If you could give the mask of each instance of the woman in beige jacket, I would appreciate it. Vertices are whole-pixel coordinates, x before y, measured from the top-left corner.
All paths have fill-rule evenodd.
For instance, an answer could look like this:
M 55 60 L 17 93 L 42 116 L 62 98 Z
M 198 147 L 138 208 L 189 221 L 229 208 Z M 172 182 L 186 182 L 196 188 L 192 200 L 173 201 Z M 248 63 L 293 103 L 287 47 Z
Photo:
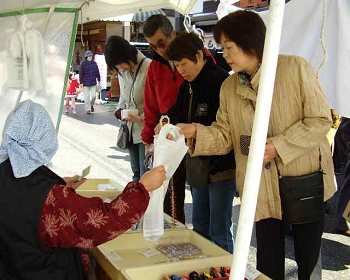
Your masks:
M 329 145 L 325 136 L 332 124 L 329 107 L 315 75 L 307 61 L 299 57 L 279 55 L 273 98 L 264 158 L 264 164 L 270 163 L 271 168 L 263 168 L 256 212 L 257 262 L 258 269 L 273 279 L 284 279 L 284 244 L 285 240 L 276 163 L 282 175 L 294 176 L 307 174 L 319 169 L 319 154 L 321 153 L 321 165 L 324 172 L 325 200 L 331 197 L 335 190 L 333 178 L 333 167 Z M 260 69 L 266 28 L 258 14 L 246 11 L 239 11 L 228 15 L 219 21 L 215 28 L 214 35 L 216 40 L 221 43 L 225 59 L 235 73 L 226 79 L 221 88 L 220 105 L 215 122 L 209 127 L 197 124 L 180 124 L 181 131 L 188 138 L 196 138 L 195 146 L 192 152 L 194 156 L 202 155 L 227 154 L 234 147 L 236 163 L 236 177 L 238 190 L 242 195 L 243 181 L 245 176 L 248 154 L 243 144 L 249 145 L 249 138 L 252 132 L 252 128 L 260 76 Z M 316 269 L 320 251 L 324 219 L 312 223 L 292 225 L 299 279 L 317 279 L 321 271 Z

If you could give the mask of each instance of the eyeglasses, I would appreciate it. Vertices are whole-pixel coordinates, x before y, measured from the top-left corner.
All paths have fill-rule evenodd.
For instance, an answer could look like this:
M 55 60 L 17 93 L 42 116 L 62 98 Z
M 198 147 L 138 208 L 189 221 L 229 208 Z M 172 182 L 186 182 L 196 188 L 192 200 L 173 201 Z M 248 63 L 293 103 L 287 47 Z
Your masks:
M 155 44 L 149 43 L 150 48 L 154 50 L 155 51 L 157 51 L 157 49 L 165 49 L 167 47 L 165 42 L 164 41 L 160 41 Z

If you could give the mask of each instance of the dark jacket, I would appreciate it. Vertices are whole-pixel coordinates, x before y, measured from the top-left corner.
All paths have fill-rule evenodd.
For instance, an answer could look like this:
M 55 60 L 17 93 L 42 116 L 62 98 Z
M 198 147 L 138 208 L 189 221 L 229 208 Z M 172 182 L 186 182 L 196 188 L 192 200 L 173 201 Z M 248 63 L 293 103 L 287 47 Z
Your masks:
M 93 86 L 97 84 L 96 79 L 100 82 L 100 75 L 97 63 L 94 61 L 90 61 L 86 60 L 81 64 L 79 72 L 79 80 L 82 85 L 83 83 L 83 86 Z
M 183 81 L 183 79 L 176 69 L 170 66 L 169 62 L 156 53 L 155 53 L 152 61 L 149 67 L 146 79 L 144 101 L 144 125 L 141 136 L 143 141 L 149 144 L 153 143 L 154 128 L 158 123 L 161 115 L 166 113 L 175 103 L 178 95 L 179 89 Z
M 184 81 L 180 88 L 179 94 L 176 103 L 167 114 L 170 118 L 171 123 L 175 124 L 180 123 L 199 123 L 208 126 L 216 119 L 216 115 L 220 102 L 220 90 L 222 82 L 230 75 L 224 70 L 213 63 L 211 59 L 208 59 L 198 76 L 192 82 Z M 209 172 L 211 176 L 223 171 L 233 169 L 235 168 L 235 164 L 233 150 L 229 154 L 221 156 L 210 156 L 210 165 Z M 191 91 L 192 93 L 192 105 L 189 115 L 189 108 L 191 101 Z
M 57 184 L 66 184 L 61 178 L 44 166 L 40 167 L 34 171 L 29 176 L 22 178 L 14 178 L 12 168 L 9 160 L 0 164 L 0 190 L 1 194 L 0 199 L 0 280 L 46 280 L 50 279 L 55 280 L 77 280 L 82 279 L 82 270 L 78 249 L 58 248 L 47 248 L 42 245 L 38 231 L 38 227 L 41 214 L 41 210 L 45 202 L 47 195 L 53 186 Z

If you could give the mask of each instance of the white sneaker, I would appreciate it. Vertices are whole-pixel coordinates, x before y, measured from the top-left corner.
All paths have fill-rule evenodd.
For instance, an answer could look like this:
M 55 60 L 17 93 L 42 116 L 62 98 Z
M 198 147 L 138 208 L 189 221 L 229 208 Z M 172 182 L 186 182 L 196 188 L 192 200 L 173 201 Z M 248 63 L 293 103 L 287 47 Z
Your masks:
M 67 110 L 65 110 L 65 114 L 69 114 L 69 111 Z
M 76 110 L 73 109 L 72 112 L 73 115 L 76 115 L 77 114 Z
M 90 110 L 86 110 L 86 114 L 91 114 L 91 111 Z

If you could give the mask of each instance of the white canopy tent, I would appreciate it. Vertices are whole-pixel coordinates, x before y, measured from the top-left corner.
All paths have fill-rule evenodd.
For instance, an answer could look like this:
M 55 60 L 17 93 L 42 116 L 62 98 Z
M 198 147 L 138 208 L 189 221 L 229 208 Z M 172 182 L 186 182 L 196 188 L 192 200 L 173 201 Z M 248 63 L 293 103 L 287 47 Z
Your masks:
M 47 7 L 51 5 L 62 8 L 79 8 L 85 3 L 87 4 L 82 8 L 84 22 L 96 20 L 107 17 L 122 15 L 144 11 L 148 11 L 163 8 L 167 8 L 174 9 L 183 14 L 189 13 L 195 4 L 197 0 L 154 0 L 150 1 L 134 0 L 13 0 L 11 1 L 2 1 L 0 8 L 0 13 L 11 12 L 24 9 L 23 8 L 29 9 Z
M 54 120 L 59 120 L 59 109 L 62 104 L 64 85 L 67 79 L 72 52 L 72 43 L 75 37 L 78 15 L 78 8 L 82 6 L 85 1 L 71 0 L 52 1 L 46 0 L 15 0 L 7 1 L 0 6 L 0 23 L 2 27 L 0 34 L 0 76 L 5 77 L 0 83 L 0 127 L 2 127 L 5 118 L 16 102 L 18 96 L 23 90 L 8 86 L 8 59 L 9 48 L 7 43 L 18 26 L 18 16 L 26 14 L 34 29 L 42 31 L 43 47 L 45 58 L 44 64 L 47 76 L 46 82 L 48 85 L 45 90 L 37 90 L 25 89 L 23 99 L 32 98 L 47 107 Z M 319 39 L 322 34 L 328 34 L 326 41 L 333 46 L 328 48 L 330 66 L 326 72 L 320 72 L 320 82 L 329 81 L 325 86 L 328 98 L 340 113 L 350 116 L 350 103 L 346 97 L 346 90 L 350 88 L 350 79 L 345 75 L 349 73 L 350 59 L 350 46 L 345 44 L 350 41 L 345 29 L 350 20 L 350 4 L 348 0 L 324 0 L 329 13 L 322 13 L 316 5 L 317 0 L 293 0 L 286 6 L 286 18 L 281 41 L 281 51 L 285 47 L 296 47 L 287 53 L 298 54 L 302 46 L 310 47 L 311 38 L 315 45 L 319 46 Z M 242 240 L 237 240 L 236 245 L 240 248 L 235 252 L 234 263 L 236 264 L 230 279 L 243 279 L 249 244 L 254 215 L 255 209 L 259 181 L 255 175 L 261 171 L 263 152 L 267 129 L 268 117 L 272 92 L 277 55 L 278 43 L 284 5 L 283 0 L 271 0 L 272 7 L 276 10 L 275 19 L 270 19 L 271 24 L 268 28 L 268 35 L 266 48 L 264 52 L 267 56 L 264 60 L 262 78 L 253 131 L 251 152 L 249 156 L 247 178 L 245 185 L 245 198 L 249 199 L 242 202 L 242 208 L 254 208 L 243 210 L 249 215 L 240 214 L 240 222 L 246 231 L 238 229 Z M 83 21 L 87 21 L 141 11 L 153 10 L 159 8 L 174 8 L 184 14 L 189 13 L 196 0 L 158 0 L 150 1 L 128 0 L 97 0 L 89 2 L 83 6 L 82 13 Z M 320 52 L 317 46 L 303 55 L 318 67 L 321 61 L 312 56 Z M 320 25 L 322 31 L 323 16 L 330 16 L 327 32 L 320 33 Z M 303 4 L 288 17 L 288 6 L 293 3 Z M 286 32 L 293 22 L 295 27 L 294 31 Z M 268 103 L 264 105 L 262 101 L 266 95 Z M 276 41 L 272 42 L 275 37 Z
M 197 0 L 156 0 L 152 1 L 132 0 L 13 0 L 11 1 L 2 1 L 0 8 L 0 23 L 1 27 L 0 36 L 0 74 L 2 78 L 0 82 L 0 127 L 2 128 L 8 114 L 19 100 L 32 99 L 43 105 L 49 112 L 58 129 L 62 112 L 63 100 L 72 58 L 78 21 L 86 22 L 112 16 L 124 15 L 130 13 L 153 10 L 161 8 L 172 8 L 184 14 L 189 12 Z M 28 69 L 35 65 L 35 69 Z M 0 133 L 0 142 L 2 137 Z

